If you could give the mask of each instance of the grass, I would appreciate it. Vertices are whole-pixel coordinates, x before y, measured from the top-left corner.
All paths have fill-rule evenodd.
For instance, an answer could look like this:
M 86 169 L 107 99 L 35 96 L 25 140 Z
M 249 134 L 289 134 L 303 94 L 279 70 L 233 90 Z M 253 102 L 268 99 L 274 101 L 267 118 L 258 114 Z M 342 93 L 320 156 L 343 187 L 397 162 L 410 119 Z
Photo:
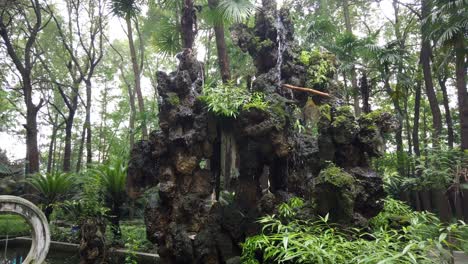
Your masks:
M 29 225 L 26 221 L 25 219 L 20 216 L 16 215 L 6 214 L 4 215 L 0 215 L 0 238 L 5 238 L 6 236 L 10 237 L 25 236 L 29 236 L 31 233 L 31 229 Z

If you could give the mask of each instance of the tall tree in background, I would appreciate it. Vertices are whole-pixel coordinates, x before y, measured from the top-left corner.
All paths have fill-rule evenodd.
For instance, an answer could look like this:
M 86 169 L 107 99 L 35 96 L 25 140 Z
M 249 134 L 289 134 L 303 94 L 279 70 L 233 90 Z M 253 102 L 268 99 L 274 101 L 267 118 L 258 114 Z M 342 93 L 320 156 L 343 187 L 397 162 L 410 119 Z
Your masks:
M 82 139 L 79 147 L 76 170 L 80 171 L 81 165 L 83 146 L 85 139 L 84 135 L 87 135 L 86 143 L 87 149 L 87 162 L 91 163 L 92 158 L 91 141 L 91 124 L 90 120 L 91 110 L 91 97 L 92 79 L 96 69 L 103 56 L 103 38 L 105 23 L 104 9 L 105 5 L 104 0 L 83 2 L 75 0 L 67 0 L 68 22 L 66 31 L 63 27 L 63 23 L 54 12 L 53 8 L 49 7 L 58 30 L 58 34 L 69 59 L 66 64 L 71 82 L 71 90 L 68 94 L 65 89 L 68 86 L 61 84 L 56 85 L 68 109 L 68 115 L 66 116 L 65 129 L 66 134 L 65 141 L 63 171 L 71 171 L 72 137 L 72 130 L 75 116 L 79 103 L 79 87 L 83 81 L 86 85 L 86 115 L 83 130 Z
M 0 2 L 0 35 L 3 41 L 1 45 L 5 47 L 8 55 L 19 73 L 21 80 L 21 88 L 26 108 L 26 123 L 24 127 L 26 130 L 26 173 L 34 173 L 39 171 L 39 159 L 37 115 L 40 109 L 44 104 L 42 97 L 36 105 L 33 101 L 33 70 L 37 62 L 35 55 L 35 45 L 38 35 L 50 20 L 43 21 L 43 7 L 39 0 L 31 0 L 30 3 L 17 2 L 13 3 L 5 2 Z
M 452 50 L 448 51 L 444 47 L 440 47 L 442 48 L 437 49 L 434 57 L 433 70 L 442 93 L 442 101 L 444 108 L 444 112 L 445 120 L 447 128 L 447 140 L 448 146 L 451 150 L 454 146 L 454 133 L 452 117 L 451 110 L 449 104 L 449 98 L 447 88 L 447 82 L 452 73 L 449 68 L 448 62 L 452 59 L 450 59 L 453 55 Z
M 141 89 L 141 74 L 143 66 L 143 51 L 144 50 L 140 49 L 140 61 L 138 61 L 137 54 L 134 41 L 133 32 L 132 20 L 136 20 L 135 23 L 138 32 L 138 26 L 137 15 L 140 10 L 139 3 L 140 5 L 140 1 L 136 0 L 112 0 L 112 10 L 114 14 L 121 18 L 125 19 L 127 30 L 127 34 L 131 58 L 133 72 L 134 78 L 134 87 L 137 98 L 140 115 L 140 118 L 142 118 L 141 130 L 143 139 L 146 139 L 148 136 L 145 113 L 144 101 Z M 142 40 L 140 36 L 139 40 L 141 45 Z
M 466 84 L 467 66 L 467 51 L 465 46 L 466 42 L 466 36 L 468 21 L 467 11 L 468 7 L 465 0 L 435 0 L 434 8 L 431 13 L 426 13 L 425 20 L 426 27 L 432 26 L 432 33 L 441 45 L 445 45 L 453 47 L 455 55 L 455 73 L 460 124 L 461 150 L 468 150 L 468 93 Z
M 225 84 L 231 78 L 229 57 L 227 53 L 225 36 L 224 31 L 225 31 L 224 26 L 224 21 L 221 19 L 217 19 L 214 23 L 213 29 L 214 27 L 215 36 L 217 51 L 219 68 L 221 75 L 222 80 Z M 209 7 L 214 11 L 219 7 L 219 0 L 208 0 Z
M 181 23 L 180 21 L 181 31 L 182 47 L 191 49 L 193 46 L 197 32 L 198 31 L 197 26 L 196 11 L 194 5 L 194 0 L 179 0 L 183 2 L 183 6 L 182 10 Z
M 360 115 L 361 110 L 359 102 L 359 89 L 356 74 L 355 66 L 353 65 L 352 64 L 350 71 L 351 82 L 352 88 L 352 92 L 354 104 L 354 109 L 356 116 Z M 348 0 L 342 0 L 342 6 L 345 25 L 346 34 L 353 35 L 351 20 L 351 16 L 349 8 L 349 4 Z
M 421 41 L 420 62 L 422 66 L 423 73 L 426 92 L 430 106 L 432 114 L 433 128 L 434 129 L 433 136 L 433 144 L 438 145 L 439 141 L 442 131 L 442 120 L 441 113 L 438 102 L 434 87 L 433 82 L 431 67 L 431 62 L 432 50 L 430 38 L 430 27 L 429 23 L 425 23 L 425 19 L 429 18 L 431 11 L 431 0 L 421 0 L 421 15 L 422 19 L 421 32 Z
M 208 5 L 212 15 L 209 20 L 213 24 L 213 28 L 215 33 L 215 37 L 218 61 L 219 70 L 221 74 L 221 78 L 224 83 L 231 79 L 230 60 L 227 51 L 225 32 L 225 24 L 234 23 L 240 23 L 252 14 L 254 9 L 254 6 L 251 0 L 239 0 L 235 1 L 221 0 L 208 0 Z

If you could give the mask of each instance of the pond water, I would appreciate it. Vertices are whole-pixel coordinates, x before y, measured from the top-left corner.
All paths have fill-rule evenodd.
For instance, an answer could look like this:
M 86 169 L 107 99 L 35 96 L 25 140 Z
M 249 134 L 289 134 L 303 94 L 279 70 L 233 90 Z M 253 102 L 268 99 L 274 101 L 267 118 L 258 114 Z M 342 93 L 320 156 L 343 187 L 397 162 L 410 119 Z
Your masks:
M 5 255 L 4 247 L 0 248 L 0 264 L 20 264 L 22 259 L 26 257 L 30 248 L 13 246 L 14 247 L 8 247 L 6 254 L 6 261 L 5 259 Z M 67 252 L 59 252 L 52 250 L 50 250 L 46 260 L 46 264 L 75 264 L 79 263 L 79 258 L 78 254 L 75 254 Z

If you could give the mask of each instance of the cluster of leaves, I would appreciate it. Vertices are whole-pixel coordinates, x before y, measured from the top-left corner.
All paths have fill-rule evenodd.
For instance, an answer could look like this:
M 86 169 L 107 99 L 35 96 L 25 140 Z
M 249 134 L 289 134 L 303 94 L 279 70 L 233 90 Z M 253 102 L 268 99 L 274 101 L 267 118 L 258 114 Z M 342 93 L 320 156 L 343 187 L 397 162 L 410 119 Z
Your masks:
M 466 167 L 468 159 L 467 154 L 455 149 L 437 149 L 429 149 L 425 152 L 427 154 L 418 159 L 410 159 L 405 155 L 405 162 L 410 162 L 415 164 L 415 169 L 420 177 L 412 177 L 404 175 L 400 175 L 396 170 L 396 155 L 392 154 L 387 154 L 374 162 L 374 166 L 378 169 L 383 176 L 384 182 L 384 187 L 386 191 L 396 197 L 402 191 L 406 190 L 435 189 L 445 189 L 452 185 L 458 185 L 454 187 L 463 189 L 468 187 L 463 183 L 464 179 L 459 179 L 460 175 L 456 172 L 461 168 Z
M 146 242 L 147 243 L 145 231 L 144 227 L 126 226 L 122 226 L 125 242 L 125 247 L 128 251 L 125 258 L 125 264 L 138 264 L 138 260 L 137 257 L 136 252 L 141 250 Z
M 10 238 L 20 236 L 26 236 L 30 235 L 31 231 L 31 229 L 29 225 L 24 218 L 18 215 L 3 214 L 5 215 L 0 215 L 0 239 L 4 239 L 8 236 Z
M 246 110 L 253 108 L 256 108 L 262 110 L 267 110 L 268 104 L 264 99 L 264 94 L 257 92 L 251 93 L 244 88 L 236 85 L 231 82 L 224 84 L 219 82 L 216 86 L 208 85 L 204 87 L 204 92 L 200 99 L 205 102 L 211 112 L 221 116 L 230 117 L 237 117 L 241 109 Z
M 58 241 L 72 243 L 78 243 L 80 242 L 79 233 L 79 229 L 76 227 L 71 228 L 63 227 L 58 226 L 54 224 L 51 224 L 50 227 L 51 239 L 54 241 Z
M 333 55 L 327 53 L 323 53 L 316 49 L 311 51 L 302 51 L 299 58 L 300 61 L 307 66 L 308 81 L 306 85 L 310 87 L 322 86 L 327 83 L 329 79 L 333 77 L 336 69 Z
M 337 167 L 334 163 L 330 163 L 327 168 L 323 169 L 320 173 L 317 179 L 317 183 L 328 183 L 340 188 L 343 187 L 348 187 L 352 185 L 355 181 L 354 177 L 348 173 L 343 170 L 344 169 Z
M 329 223 L 328 216 L 322 217 L 315 221 L 297 220 L 295 211 L 303 204 L 294 200 L 280 207 L 279 215 L 272 215 L 263 217 L 258 221 L 263 225 L 262 234 L 250 237 L 243 244 L 242 263 L 254 264 L 261 263 L 257 257 L 261 256 L 262 263 L 418 263 L 449 263 L 450 255 L 449 249 L 457 248 L 452 242 L 458 239 L 466 226 L 462 223 L 445 226 L 432 214 L 428 213 L 413 212 L 404 203 L 387 198 L 384 211 L 371 221 L 373 227 L 371 232 L 364 232 L 358 229 L 348 229 Z M 408 218 L 404 223 L 393 227 L 394 215 L 404 215 Z

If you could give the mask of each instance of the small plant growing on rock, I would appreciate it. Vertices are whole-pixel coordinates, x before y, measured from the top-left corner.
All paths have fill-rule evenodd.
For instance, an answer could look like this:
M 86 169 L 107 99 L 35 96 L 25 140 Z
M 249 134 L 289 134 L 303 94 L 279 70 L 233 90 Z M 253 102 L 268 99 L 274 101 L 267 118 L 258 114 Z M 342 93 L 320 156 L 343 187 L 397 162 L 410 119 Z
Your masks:
M 256 108 L 264 111 L 268 105 L 264 98 L 263 93 L 256 92 L 252 94 L 244 88 L 236 85 L 231 82 L 225 84 L 219 83 L 215 86 L 208 85 L 204 87 L 204 93 L 200 98 L 207 106 L 210 111 L 220 116 L 231 117 L 236 118 L 241 109 L 247 110 L 252 108 Z

